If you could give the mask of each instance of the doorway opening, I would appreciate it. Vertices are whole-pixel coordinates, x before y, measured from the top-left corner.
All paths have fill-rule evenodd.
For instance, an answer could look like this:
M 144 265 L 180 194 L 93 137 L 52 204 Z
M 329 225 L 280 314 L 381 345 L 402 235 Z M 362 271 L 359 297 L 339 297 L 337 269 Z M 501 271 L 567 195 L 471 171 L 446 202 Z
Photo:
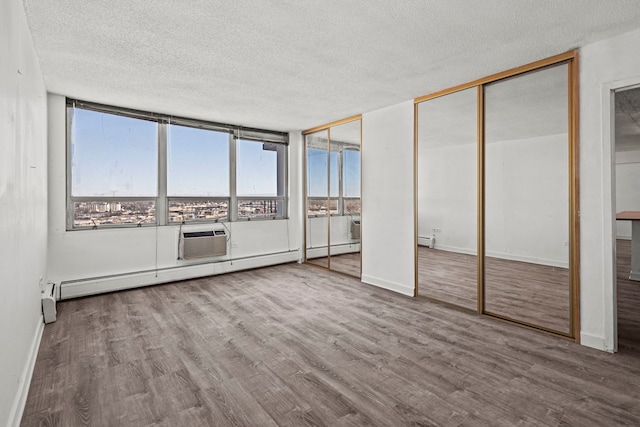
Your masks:
M 617 322 L 618 351 L 622 354 L 640 355 L 640 86 L 621 88 L 613 92 L 614 122 L 612 192 L 615 199 L 614 206 L 616 222 L 615 227 L 615 254 Z

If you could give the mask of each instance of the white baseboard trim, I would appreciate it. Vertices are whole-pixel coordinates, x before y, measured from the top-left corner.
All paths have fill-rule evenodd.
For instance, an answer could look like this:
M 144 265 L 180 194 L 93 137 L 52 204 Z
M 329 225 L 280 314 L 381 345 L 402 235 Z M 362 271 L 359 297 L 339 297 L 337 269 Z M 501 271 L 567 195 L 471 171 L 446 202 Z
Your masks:
M 613 353 L 616 350 L 607 347 L 605 337 L 597 336 L 583 332 L 581 332 L 580 337 L 580 344 L 587 347 L 593 348 L 598 350 L 605 351 Z
M 477 255 L 477 250 L 458 247 L 438 244 L 436 238 L 436 242 L 435 249 L 457 253 L 459 253 L 471 255 Z
M 331 245 L 331 255 L 339 255 L 343 254 L 360 252 L 360 243 L 356 243 L 352 244 Z M 327 247 L 326 246 L 322 247 L 311 248 L 307 249 L 307 259 L 310 259 L 322 257 L 327 257 Z
M 487 252 L 486 256 L 501 259 L 530 263 L 562 268 L 568 268 L 568 263 L 566 262 L 539 258 L 494 252 Z M 434 249 L 457 253 L 473 255 L 477 255 L 477 251 L 473 249 L 464 248 L 440 244 L 436 237 L 436 243 Z
M 296 251 L 286 252 L 211 263 L 204 263 L 167 268 L 163 269 L 128 273 L 110 276 L 69 281 L 62 281 L 60 288 L 60 299 L 68 299 L 127 289 L 191 279 L 196 278 L 261 267 L 298 261 L 300 254 Z
M 43 335 L 44 327 L 44 322 L 41 315 L 30 347 L 28 356 L 20 378 L 20 383 L 10 414 L 7 426 L 14 427 L 19 427 L 21 422 L 25 406 L 36 361 L 41 340 Z
M 616 239 L 623 240 L 632 240 L 632 236 L 630 235 L 618 235 L 617 234 Z
M 413 297 L 414 295 L 414 288 L 410 287 L 397 283 L 374 277 L 366 275 L 362 275 L 361 281 L 367 284 L 375 286 L 399 293 L 405 295 Z
M 554 267 L 564 268 L 568 268 L 569 266 L 568 262 L 546 259 L 526 256 L 522 256 L 513 254 L 508 254 L 492 252 L 486 252 L 486 256 L 491 257 L 502 259 L 522 262 L 536 264 L 544 265 Z

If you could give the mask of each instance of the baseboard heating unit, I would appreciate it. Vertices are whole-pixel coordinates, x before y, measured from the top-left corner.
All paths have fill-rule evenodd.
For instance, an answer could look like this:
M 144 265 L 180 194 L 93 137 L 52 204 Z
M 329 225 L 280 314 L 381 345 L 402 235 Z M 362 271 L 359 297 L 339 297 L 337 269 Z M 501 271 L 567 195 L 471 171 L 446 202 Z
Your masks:
M 435 245 L 435 236 L 428 236 L 424 237 L 422 236 L 418 236 L 418 245 L 428 247 L 433 249 Z
M 222 256 L 227 255 L 227 235 L 225 230 L 211 230 L 207 231 L 187 232 L 182 232 L 180 243 L 179 254 L 180 259 L 186 260 L 211 257 Z

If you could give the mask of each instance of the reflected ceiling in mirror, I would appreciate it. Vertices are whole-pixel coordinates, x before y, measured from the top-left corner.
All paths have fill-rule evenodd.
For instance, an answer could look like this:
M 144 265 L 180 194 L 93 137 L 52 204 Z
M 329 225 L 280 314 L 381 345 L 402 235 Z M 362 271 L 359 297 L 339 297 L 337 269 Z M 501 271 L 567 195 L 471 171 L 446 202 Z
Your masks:
M 488 143 L 521 139 L 525 135 L 530 138 L 567 133 L 568 129 L 567 115 L 568 79 L 568 64 L 560 64 L 497 81 L 485 86 L 485 95 L 489 90 L 493 99 L 501 101 L 493 104 L 491 109 L 485 110 L 485 119 L 486 139 Z

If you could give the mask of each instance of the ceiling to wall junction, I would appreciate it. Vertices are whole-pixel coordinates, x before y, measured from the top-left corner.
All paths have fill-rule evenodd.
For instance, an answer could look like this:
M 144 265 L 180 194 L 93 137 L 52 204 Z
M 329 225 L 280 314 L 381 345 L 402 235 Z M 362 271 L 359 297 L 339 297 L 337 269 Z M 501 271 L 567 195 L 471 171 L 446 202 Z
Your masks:
M 216 2 L 197 0 L 188 2 L 131 0 L 126 2 L 73 0 L 55 1 L 23 0 L 48 91 L 80 99 L 163 113 L 278 130 L 299 130 L 384 107 L 553 55 L 640 27 L 640 0 L 601 1 L 507 0 L 466 1 L 462 0 L 356 0 L 264 1 Z

